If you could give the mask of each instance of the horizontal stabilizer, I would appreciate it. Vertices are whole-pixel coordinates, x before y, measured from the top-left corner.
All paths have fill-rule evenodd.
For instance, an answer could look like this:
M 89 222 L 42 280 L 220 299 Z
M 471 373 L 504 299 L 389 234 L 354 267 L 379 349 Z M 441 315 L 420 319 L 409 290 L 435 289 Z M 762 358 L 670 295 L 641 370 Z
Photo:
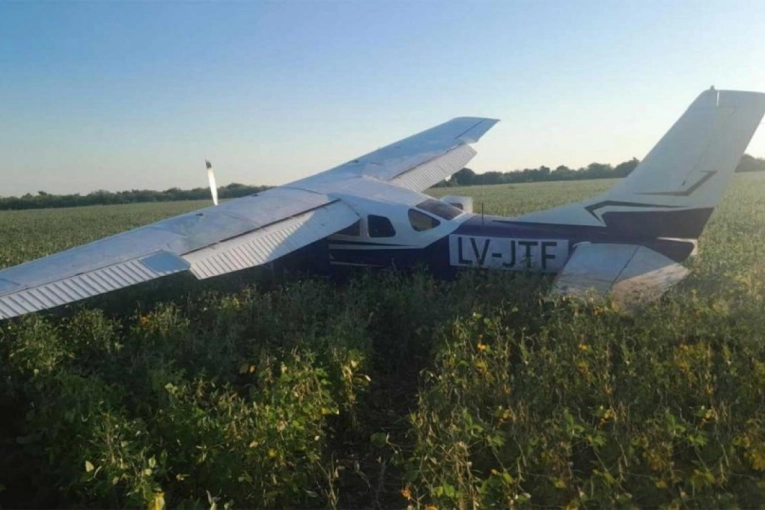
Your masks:
M 610 295 L 616 303 L 626 308 L 631 308 L 656 300 L 688 274 L 686 268 L 661 254 L 643 246 L 623 244 L 583 244 L 578 246 L 573 254 L 555 280 L 553 293 L 560 294 L 585 296 L 593 294 L 602 296 Z
M 709 89 L 700 94 L 685 112 L 633 171 L 604 194 L 584 201 L 528 214 L 517 219 L 523 222 L 589 226 L 603 228 L 627 238 L 660 237 L 697 240 L 731 180 L 745 150 L 765 114 L 765 93 Z

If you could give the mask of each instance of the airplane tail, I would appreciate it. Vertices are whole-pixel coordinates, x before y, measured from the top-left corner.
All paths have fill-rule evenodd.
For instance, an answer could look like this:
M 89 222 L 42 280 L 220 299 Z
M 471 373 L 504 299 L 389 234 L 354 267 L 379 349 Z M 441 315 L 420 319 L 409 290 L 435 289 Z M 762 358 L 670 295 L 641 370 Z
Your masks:
M 517 220 L 525 222 L 567 224 L 605 227 L 612 232 L 638 238 L 654 238 L 697 239 L 731 179 L 744 152 L 765 113 L 765 93 L 719 90 L 713 88 L 702 92 L 686 111 L 630 175 L 618 183 L 605 193 L 593 199 L 523 216 Z

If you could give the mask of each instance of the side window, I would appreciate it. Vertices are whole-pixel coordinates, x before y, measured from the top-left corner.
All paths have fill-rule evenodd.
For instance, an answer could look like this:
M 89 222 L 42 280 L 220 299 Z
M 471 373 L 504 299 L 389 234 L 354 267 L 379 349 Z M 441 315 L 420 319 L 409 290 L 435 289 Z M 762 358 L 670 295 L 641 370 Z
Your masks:
M 420 232 L 432 229 L 440 225 L 440 222 L 436 219 L 426 214 L 414 209 L 409 209 L 408 213 L 408 217 L 411 225 L 414 230 Z
M 339 235 L 350 236 L 356 236 L 356 237 L 360 235 L 360 220 L 336 233 Z
M 367 218 L 369 237 L 393 237 L 396 233 L 394 228 L 389 219 L 383 216 L 369 215 Z

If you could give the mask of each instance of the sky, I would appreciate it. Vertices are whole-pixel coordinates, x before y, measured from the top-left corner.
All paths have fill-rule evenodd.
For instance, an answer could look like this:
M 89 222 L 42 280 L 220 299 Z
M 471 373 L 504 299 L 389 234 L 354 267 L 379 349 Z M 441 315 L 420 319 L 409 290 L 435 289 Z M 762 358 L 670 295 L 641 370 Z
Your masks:
M 479 153 L 468 166 L 478 172 L 566 165 L 575 169 L 595 161 L 614 164 L 645 155 L 700 92 L 710 87 L 765 91 L 765 11 L 758 1 L 627 0 L 571 1 L 452 0 L 212 1 L 0 1 L 0 153 L 3 163 L 0 197 L 30 193 L 86 193 L 96 190 L 191 188 L 207 186 L 204 158 L 214 162 L 218 183 L 281 184 L 322 171 L 459 115 L 484 116 L 502 120 L 475 147 Z M 765 158 L 765 129 L 760 128 L 746 152 Z

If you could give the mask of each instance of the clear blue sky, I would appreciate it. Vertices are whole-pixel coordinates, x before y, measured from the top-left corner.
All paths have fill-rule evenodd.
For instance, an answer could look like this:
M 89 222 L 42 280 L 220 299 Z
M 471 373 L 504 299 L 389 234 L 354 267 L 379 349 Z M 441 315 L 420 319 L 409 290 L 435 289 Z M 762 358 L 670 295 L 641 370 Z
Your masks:
M 594 161 L 616 163 L 635 156 L 642 158 L 700 91 L 711 86 L 765 91 L 765 10 L 759 1 L 459 1 L 156 1 L 0 2 L 0 150 L 3 162 L 1 196 L 37 191 L 60 192 L 206 186 L 203 158 L 212 159 L 220 183 L 279 184 L 320 171 L 458 115 L 491 116 L 502 120 L 476 147 L 480 153 L 469 165 L 479 172 L 565 164 L 576 168 Z M 747 152 L 765 157 L 765 132 L 762 128 Z

